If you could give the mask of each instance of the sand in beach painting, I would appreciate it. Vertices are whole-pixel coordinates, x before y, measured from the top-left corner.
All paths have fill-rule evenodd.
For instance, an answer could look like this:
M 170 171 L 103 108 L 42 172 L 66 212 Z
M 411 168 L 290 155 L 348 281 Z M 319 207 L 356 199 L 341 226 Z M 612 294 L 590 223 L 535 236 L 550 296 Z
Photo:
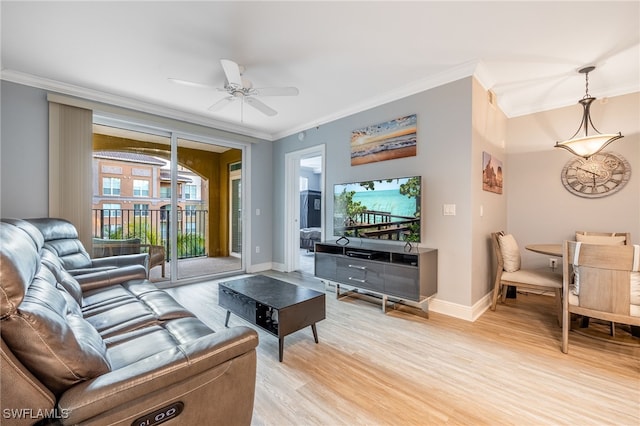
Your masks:
M 483 190 L 500 194 L 502 194 L 503 186 L 503 173 L 502 162 L 487 152 L 483 152 Z
M 417 116 L 414 114 L 353 131 L 351 138 L 351 166 L 412 156 L 416 156 L 417 126 Z

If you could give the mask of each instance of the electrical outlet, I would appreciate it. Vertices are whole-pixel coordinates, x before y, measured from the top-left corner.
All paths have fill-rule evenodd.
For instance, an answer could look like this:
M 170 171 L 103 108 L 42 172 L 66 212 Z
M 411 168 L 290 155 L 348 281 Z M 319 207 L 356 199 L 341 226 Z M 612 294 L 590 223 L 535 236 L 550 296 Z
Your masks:
M 260 246 L 256 246 L 255 248 L 255 252 L 258 253 L 260 253 Z
M 550 268 L 555 269 L 557 264 L 557 259 L 553 258 L 549 258 L 549 267 L 552 267 Z

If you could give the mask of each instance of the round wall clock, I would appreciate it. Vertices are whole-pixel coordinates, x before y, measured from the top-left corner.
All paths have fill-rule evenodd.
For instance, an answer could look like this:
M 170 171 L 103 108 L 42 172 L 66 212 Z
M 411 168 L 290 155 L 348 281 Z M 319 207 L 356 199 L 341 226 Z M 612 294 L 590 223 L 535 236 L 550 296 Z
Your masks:
M 561 179 L 564 186 L 569 192 L 580 197 L 591 198 L 597 198 L 610 195 L 622 189 L 630 179 L 631 169 L 629 162 L 619 154 L 610 152 L 600 152 L 587 159 L 580 157 L 576 157 L 568 161 L 564 167 L 561 174 Z

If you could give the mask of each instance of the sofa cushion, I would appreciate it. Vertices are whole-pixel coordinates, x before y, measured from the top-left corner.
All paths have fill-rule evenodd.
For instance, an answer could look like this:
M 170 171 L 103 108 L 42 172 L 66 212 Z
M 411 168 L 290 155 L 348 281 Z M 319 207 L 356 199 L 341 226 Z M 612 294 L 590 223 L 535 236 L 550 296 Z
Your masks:
M 13 313 L 22 301 L 28 287 L 40 268 L 39 255 L 33 242 L 24 232 L 12 225 L 5 223 L 0 223 L 0 265 L 0 281 L 2 293 L 0 295 L 0 317 L 4 317 Z
M 80 240 L 75 226 L 67 220 L 54 218 L 38 218 L 34 219 L 27 219 L 27 221 L 35 226 L 41 233 L 44 239 L 44 247 L 49 249 L 59 257 L 65 269 L 70 272 L 76 269 L 91 267 L 91 259 Z
M 109 357 L 114 370 L 134 363 L 166 350 L 173 349 L 179 345 L 186 344 L 215 333 L 201 321 L 195 317 L 172 320 L 162 324 L 128 332 L 106 339 Z
M 23 219 L 7 218 L 3 218 L 2 222 L 8 223 L 18 228 L 27 234 L 33 241 L 36 246 L 38 251 L 43 247 L 44 243 L 44 238 L 42 234 L 37 227 Z
M 75 299 L 62 287 L 57 285 L 56 277 L 47 267 L 41 267 L 40 259 L 33 239 L 21 229 L 7 223 L 0 223 L 0 273 L 1 321 L 0 331 L 6 344 L 25 366 L 55 394 L 59 394 L 77 382 L 91 378 L 108 371 L 110 367 L 106 354 L 106 345 L 94 328 L 82 318 L 81 310 Z
M 41 263 L 52 272 L 59 286 L 63 287 L 76 301 L 81 307 L 83 304 L 82 288 L 75 278 L 64 269 L 58 257 L 48 249 L 44 248 L 41 252 Z
M 57 396 L 70 387 L 77 383 L 110 371 L 110 364 L 107 358 L 105 343 L 95 329 L 83 318 L 78 305 L 73 298 L 64 296 L 65 290 L 55 287 L 55 278 L 49 269 L 42 268 L 29 285 L 22 301 L 13 312 L 3 318 L 1 330 L 2 337 L 12 351 L 31 372 Z M 3 289 L 6 281 L 3 276 Z

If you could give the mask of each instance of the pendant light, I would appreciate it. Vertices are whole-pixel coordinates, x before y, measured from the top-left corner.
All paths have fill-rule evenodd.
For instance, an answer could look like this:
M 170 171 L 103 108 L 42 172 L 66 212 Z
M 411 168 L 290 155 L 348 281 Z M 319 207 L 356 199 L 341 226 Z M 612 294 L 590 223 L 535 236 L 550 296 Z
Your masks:
M 582 99 L 578 101 L 583 107 L 583 114 L 582 121 L 577 131 L 570 139 L 560 142 L 556 142 L 555 147 L 559 148 L 563 148 L 578 156 L 588 158 L 599 152 L 609 144 L 614 141 L 623 137 L 620 132 L 612 134 L 601 134 L 595 127 L 592 122 L 590 115 L 590 107 L 592 103 L 596 98 L 589 95 L 588 88 L 588 74 L 595 69 L 595 66 L 588 66 L 577 71 L 585 75 L 585 95 Z M 584 134 L 579 136 L 582 129 Z

